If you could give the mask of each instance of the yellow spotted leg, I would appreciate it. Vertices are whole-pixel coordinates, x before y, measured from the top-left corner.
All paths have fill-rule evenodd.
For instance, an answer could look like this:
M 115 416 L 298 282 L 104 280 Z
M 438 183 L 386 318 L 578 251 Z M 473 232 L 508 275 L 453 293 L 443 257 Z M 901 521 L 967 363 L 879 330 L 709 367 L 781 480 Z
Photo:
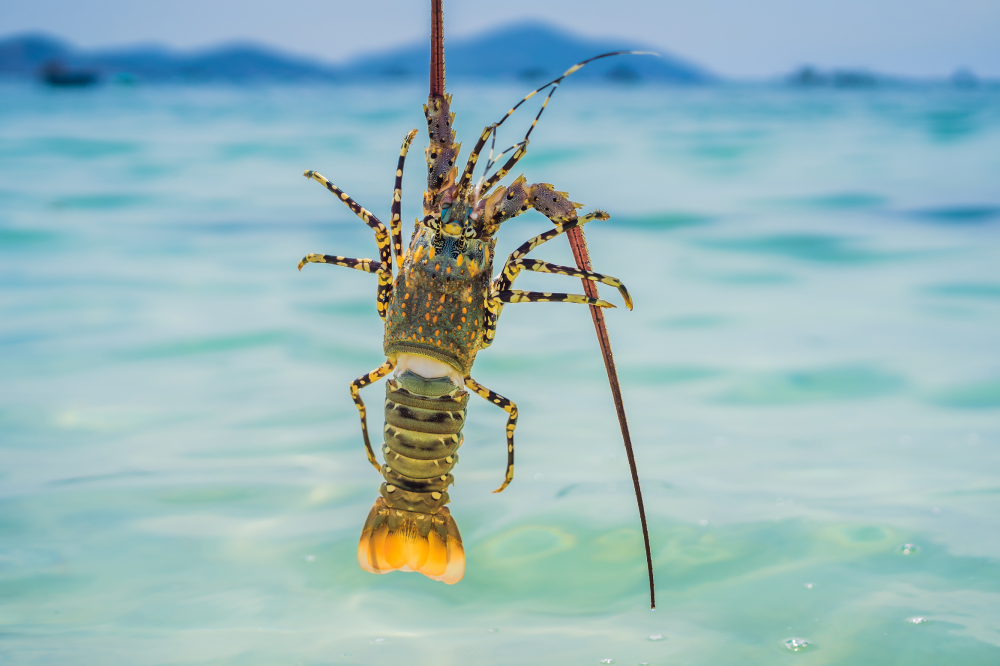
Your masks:
M 343 191 L 316 171 L 308 170 L 303 175 L 324 185 L 329 191 L 337 196 L 346 205 L 368 226 L 374 231 L 379 252 L 380 261 L 384 266 L 383 270 L 376 273 L 378 278 L 377 307 L 380 317 L 384 320 L 393 287 L 392 270 L 393 264 L 390 235 L 384 224 L 375 216 L 356 202 Z
M 464 379 L 465 386 L 486 400 L 506 411 L 509 415 L 506 430 L 508 457 L 505 478 L 501 486 L 492 492 L 496 493 L 503 491 L 513 479 L 514 467 L 514 443 L 513 436 L 518 416 L 518 411 L 515 403 L 485 387 L 469 376 Z
M 358 259 L 339 256 L 316 254 L 308 254 L 298 263 L 298 268 L 301 272 L 303 266 L 309 263 L 320 263 L 345 267 L 376 275 L 379 279 L 380 286 L 377 292 L 377 310 L 383 319 L 388 307 L 388 300 L 391 296 L 391 290 L 381 288 L 383 283 L 388 282 L 391 288 L 392 280 L 391 267 L 378 261 L 365 258 Z
M 598 210 L 573 220 L 556 224 L 554 228 L 532 238 L 525 242 L 510 254 L 507 261 L 508 264 L 526 255 L 535 248 L 575 227 L 581 226 L 591 221 L 598 220 L 607 220 L 610 216 L 604 211 Z
M 310 263 L 322 263 L 346 267 L 369 273 L 378 273 L 384 270 L 385 266 L 380 262 L 366 258 L 358 259 L 339 256 L 316 254 L 308 254 L 299 262 L 298 267 L 300 271 L 305 264 Z
M 381 472 L 381 466 L 377 461 L 369 437 L 366 420 L 366 409 L 363 401 L 360 396 L 360 389 L 373 383 L 385 377 L 394 369 L 395 364 L 388 360 L 379 367 L 353 381 L 350 385 L 350 392 L 353 400 L 359 412 L 366 453 L 369 461 L 377 471 Z
M 403 260 L 402 233 L 401 222 L 401 196 L 403 172 L 406 156 L 411 143 L 418 132 L 415 128 L 409 132 L 405 138 L 400 151 L 395 178 L 395 184 L 391 210 L 390 226 L 392 234 L 392 239 L 397 265 L 402 268 Z
M 621 294 L 628 309 L 632 310 L 632 300 L 623 283 L 617 278 L 586 270 L 552 264 L 544 261 L 524 258 L 519 258 L 505 265 L 503 272 L 493 283 L 494 291 L 501 292 L 508 289 L 521 270 L 525 270 L 563 275 L 580 278 L 586 280 L 600 282 L 617 288 Z
M 579 294 L 573 294 L 549 292 L 539 292 L 516 290 L 499 291 L 495 296 L 495 300 L 504 303 L 549 302 L 565 302 L 591 305 L 603 308 L 614 308 L 615 306 L 609 302 Z
M 582 303 L 603 307 L 615 307 L 609 303 L 597 299 L 579 300 L 589 298 L 584 296 L 551 293 L 541 298 L 535 298 L 536 292 L 504 291 L 492 290 L 486 301 L 487 315 L 480 344 L 485 348 L 491 345 L 495 336 L 498 319 L 506 302 L 537 302 L 556 301 Z M 554 228 L 530 239 L 514 250 L 508 257 L 505 267 L 513 264 L 537 247 L 569 230 L 583 225 L 594 220 L 606 220 L 610 217 L 606 212 L 598 210 L 577 219 L 557 224 Z M 562 298 L 567 295 L 571 298 Z

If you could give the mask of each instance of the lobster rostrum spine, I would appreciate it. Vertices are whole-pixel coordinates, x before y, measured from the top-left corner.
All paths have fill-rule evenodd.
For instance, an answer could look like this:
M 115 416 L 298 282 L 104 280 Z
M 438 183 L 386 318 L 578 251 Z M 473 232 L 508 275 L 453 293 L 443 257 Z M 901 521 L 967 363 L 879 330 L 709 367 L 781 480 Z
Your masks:
M 376 307 L 385 324 L 384 347 L 386 362 L 350 384 L 351 396 L 358 408 L 368 460 L 385 478 L 364 526 L 357 555 L 361 567 L 369 572 L 416 571 L 451 585 L 464 575 L 465 559 L 460 533 L 447 507 L 452 468 L 457 462 L 470 390 L 507 412 L 507 468 L 499 493 L 514 479 L 514 433 L 519 415 L 515 404 L 470 377 L 477 353 L 492 343 L 504 304 L 528 302 L 566 302 L 590 305 L 594 311 L 615 306 L 599 297 L 591 285 L 598 282 L 616 287 L 630 310 L 632 301 L 621 280 L 592 271 L 589 266 L 567 267 L 525 257 L 533 249 L 566 232 L 579 233 L 586 222 L 609 219 L 602 210 L 578 216 L 579 205 L 547 183 L 528 184 L 523 175 L 504 187 L 500 182 L 528 150 L 529 137 L 560 81 L 593 60 L 632 51 L 603 54 L 573 66 L 560 77 L 527 95 L 499 120 L 483 129 L 460 175 L 457 164 L 462 145 L 455 141 L 451 95 L 444 92 L 443 23 L 439 0 L 432 0 L 432 44 L 431 91 L 424 109 L 428 130 L 427 185 L 423 198 L 423 218 L 416 221 L 409 245 L 403 250 L 400 213 L 403 166 L 416 129 L 407 134 L 400 151 L 391 210 L 390 229 L 320 174 L 308 170 L 305 175 L 323 184 L 375 231 L 379 261 L 310 253 L 299 263 L 330 263 L 378 275 Z M 510 254 L 497 277 L 492 277 L 496 235 L 502 223 L 533 208 L 549 218 L 555 227 L 526 241 Z M 386 386 L 383 464 L 379 464 L 370 441 L 360 389 L 391 374 Z M 497 129 L 527 100 L 548 88 L 549 92 L 522 141 L 494 156 Z M 522 270 L 573 276 L 584 280 L 588 295 L 514 290 L 513 282 Z M 492 144 L 481 178 L 473 185 L 474 172 L 488 141 Z M 508 152 L 512 155 L 491 175 L 490 169 Z M 616 392 L 620 420 L 625 416 Z

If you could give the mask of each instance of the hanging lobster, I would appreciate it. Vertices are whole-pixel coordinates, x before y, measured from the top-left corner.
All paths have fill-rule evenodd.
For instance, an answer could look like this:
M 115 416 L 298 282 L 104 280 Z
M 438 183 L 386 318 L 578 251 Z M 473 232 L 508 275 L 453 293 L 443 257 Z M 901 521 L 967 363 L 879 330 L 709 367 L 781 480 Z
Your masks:
M 327 263 L 375 274 L 378 280 L 376 307 L 385 324 L 384 347 L 387 362 L 351 383 L 350 394 L 358 409 L 368 459 L 385 480 L 364 525 L 358 548 L 359 565 L 368 572 L 415 571 L 450 585 L 464 576 L 465 556 L 459 530 L 446 505 L 462 434 L 470 390 L 507 412 L 507 469 L 499 493 L 514 479 L 514 432 L 518 418 L 517 405 L 474 380 L 470 375 L 477 353 L 492 343 L 504 304 L 528 302 L 564 302 L 590 305 L 605 360 L 632 471 L 646 547 L 651 603 L 655 607 L 650 549 L 637 474 L 602 309 L 615 306 L 597 297 L 596 281 L 617 288 L 629 310 L 633 301 L 619 279 L 592 271 L 581 225 L 610 217 L 600 210 L 578 217 L 578 205 L 548 184 L 527 184 L 523 175 L 504 187 L 500 182 L 528 150 L 529 137 L 561 80 L 593 60 L 635 51 L 608 52 L 575 65 L 558 78 L 527 95 L 496 123 L 484 128 L 460 175 L 456 164 L 460 149 L 452 129 L 451 95 L 444 92 L 443 17 L 440 0 L 432 0 L 431 69 L 429 102 L 424 106 L 430 144 L 425 150 L 428 173 L 422 215 L 404 252 L 400 217 L 402 176 L 406 155 L 417 130 L 407 133 L 399 153 L 389 228 L 322 175 L 310 170 L 303 175 L 320 183 L 339 198 L 374 231 L 379 251 L 378 261 L 310 253 L 298 264 Z M 496 237 L 502 223 L 532 208 L 547 216 L 556 227 L 523 243 L 507 258 L 500 273 L 491 280 Z M 360 389 L 390 375 L 386 387 L 383 465 L 378 463 L 370 441 Z M 548 88 L 549 93 L 522 141 L 493 157 L 497 130 L 527 99 Z M 587 295 L 512 290 L 512 283 L 522 270 L 581 277 Z M 563 233 L 568 234 L 578 267 L 572 268 L 525 257 L 530 251 Z M 492 146 L 482 175 L 476 183 L 472 176 L 488 140 Z M 501 157 L 514 151 L 492 175 L 488 172 Z M 399 268 L 394 277 L 393 255 Z

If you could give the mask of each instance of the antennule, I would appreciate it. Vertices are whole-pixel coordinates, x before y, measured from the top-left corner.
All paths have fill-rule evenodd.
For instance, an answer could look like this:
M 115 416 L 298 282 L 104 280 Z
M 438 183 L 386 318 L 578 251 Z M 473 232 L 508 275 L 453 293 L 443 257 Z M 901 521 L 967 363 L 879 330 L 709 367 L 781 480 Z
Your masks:
M 519 107 L 538 93 L 551 88 L 540 109 L 520 144 L 516 144 L 510 148 L 514 149 L 519 145 L 525 145 L 555 91 L 563 80 L 593 61 L 609 57 L 621 55 L 648 55 L 659 56 L 656 52 L 624 50 L 601 54 L 575 64 L 558 77 L 529 93 L 516 104 L 497 122 L 486 128 L 471 153 L 458 184 L 458 190 L 459 196 L 464 196 L 471 184 L 474 169 L 480 153 L 491 134 L 495 137 L 497 128 L 505 122 Z M 498 172 L 483 182 L 482 190 L 487 191 L 503 176 Z M 520 158 L 520 154 L 510 160 L 501 170 L 505 175 Z

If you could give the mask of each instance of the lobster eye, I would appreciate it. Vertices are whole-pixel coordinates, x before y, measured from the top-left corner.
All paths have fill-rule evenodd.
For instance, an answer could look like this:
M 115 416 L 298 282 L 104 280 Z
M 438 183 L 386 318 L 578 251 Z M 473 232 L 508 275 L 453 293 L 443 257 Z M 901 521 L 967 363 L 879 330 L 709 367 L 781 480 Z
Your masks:
M 463 234 L 464 237 L 470 239 L 474 238 L 476 235 L 476 231 L 474 227 L 469 226 L 464 229 Z

